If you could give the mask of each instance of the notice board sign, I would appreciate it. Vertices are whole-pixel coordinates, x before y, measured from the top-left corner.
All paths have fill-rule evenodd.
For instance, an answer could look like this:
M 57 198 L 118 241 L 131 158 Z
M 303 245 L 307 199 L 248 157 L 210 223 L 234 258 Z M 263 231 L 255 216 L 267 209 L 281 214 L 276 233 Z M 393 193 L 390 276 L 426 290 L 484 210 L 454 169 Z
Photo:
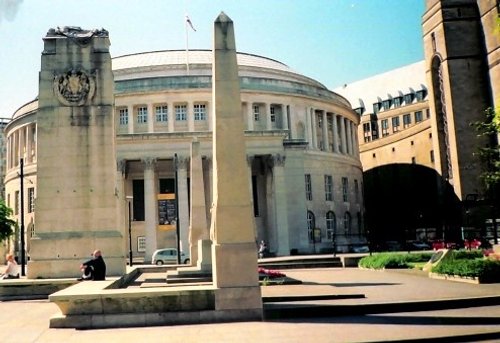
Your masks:
M 159 222 L 158 229 L 163 231 L 172 230 L 176 230 L 177 214 L 176 201 L 174 193 L 169 193 L 167 194 L 158 194 L 157 198 L 158 206 L 158 224 Z

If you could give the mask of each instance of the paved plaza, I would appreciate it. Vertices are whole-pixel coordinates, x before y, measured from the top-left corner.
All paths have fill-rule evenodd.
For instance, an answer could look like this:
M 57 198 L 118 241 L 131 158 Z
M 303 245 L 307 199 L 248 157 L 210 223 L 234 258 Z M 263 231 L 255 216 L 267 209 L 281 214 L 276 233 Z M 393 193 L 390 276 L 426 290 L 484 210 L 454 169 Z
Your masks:
M 356 268 L 286 269 L 287 276 L 302 280 L 304 284 L 268 286 L 262 288 L 263 297 L 280 296 L 334 294 L 344 295 L 365 294 L 364 298 L 307 301 L 299 304 L 281 303 L 277 306 L 329 306 L 333 316 L 315 317 L 314 313 L 304 316 L 297 310 L 297 317 L 267 319 L 262 322 L 248 322 L 88 330 L 60 329 L 49 329 L 49 318 L 58 312 L 57 306 L 45 300 L 4 301 L 0 303 L 0 342 L 149 342 L 257 342 L 385 342 L 389 341 L 492 342 L 500 341 L 500 284 L 485 284 L 479 285 L 431 279 L 419 272 L 361 270 Z M 355 315 L 343 315 L 335 310 L 335 305 L 357 307 L 359 313 Z M 437 307 L 427 311 L 415 311 L 415 305 L 422 302 L 436 303 Z M 403 304 L 404 311 L 392 312 L 390 304 Z M 363 314 L 364 309 L 369 312 L 378 305 L 377 312 L 387 309 L 390 313 Z M 462 305 L 446 305 L 449 300 L 460 300 Z

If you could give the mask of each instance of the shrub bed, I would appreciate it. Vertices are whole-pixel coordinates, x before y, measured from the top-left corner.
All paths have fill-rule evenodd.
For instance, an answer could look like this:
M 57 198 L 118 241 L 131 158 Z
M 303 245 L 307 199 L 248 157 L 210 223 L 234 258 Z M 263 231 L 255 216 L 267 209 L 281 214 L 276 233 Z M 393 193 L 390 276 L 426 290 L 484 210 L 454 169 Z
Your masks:
M 432 253 L 410 253 L 406 254 L 386 253 L 379 253 L 369 256 L 365 256 L 359 261 L 358 266 L 365 268 L 376 269 L 381 269 L 385 268 L 390 269 L 407 269 L 412 267 L 411 263 L 424 262 L 428 261 L 432 255 Z
M 483 258 L 480 250 L 479 253 L 479 258 L 477 253 L 470 252 L 465 250 L 463 251 L 454 251 L 451 257 L 442 261 L 436 266 L 431 269 L 433 273 L 449 275 L 470 278 L 477 278 L 482 282 L 500 282 L 500 261 L 497 261 Z

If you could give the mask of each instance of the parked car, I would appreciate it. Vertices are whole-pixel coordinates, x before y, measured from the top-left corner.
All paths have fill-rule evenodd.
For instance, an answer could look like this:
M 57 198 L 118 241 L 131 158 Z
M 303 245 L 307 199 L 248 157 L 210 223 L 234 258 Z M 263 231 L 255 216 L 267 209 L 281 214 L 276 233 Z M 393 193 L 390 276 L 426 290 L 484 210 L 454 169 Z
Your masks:
M 458 244 L 455 242 L 447 242 L 443 240 L 437 240 L 432 242 L 432 248 L 433 250 L 446 249 L 455 249 L 459 248 L 459 244 Z
M 401 249 L 401 244 L 397 241 L 386 241 L 384 244 L 383 250 L 392 251 L 400 251 Z
M 368 246 L 369 245 L 363 244 L 359 245 L 354 245 L 351 247 L 351 251 L 354 253 L 368 253 L 370 250 Z
M 424 242 L 418 241 L 409 241 L 411 242 L 407 242 L 407 249 L 410 250 L 430 250 L 431 248 L 432 247 L 428 244 Z
M 152 263 L 157 265 L 170 264 L 176 264 L 178 260 L 177 259 L 177 249 L 173 248 L 166 248 L 162 249 L 159 249 L 154 252 L 152 256 Z M 190 259 L 189 254 L 182 252 L 180 258 L 181 263 L 186 264 L 190 263 Z

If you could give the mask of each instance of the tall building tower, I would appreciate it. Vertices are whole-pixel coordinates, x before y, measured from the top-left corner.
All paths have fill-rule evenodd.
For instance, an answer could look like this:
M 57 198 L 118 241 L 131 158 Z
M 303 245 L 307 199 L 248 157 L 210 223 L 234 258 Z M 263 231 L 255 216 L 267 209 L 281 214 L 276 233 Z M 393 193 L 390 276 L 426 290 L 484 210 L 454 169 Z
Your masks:
M 432 132 L 437 171 L 442 176 L 443 186 L 451 185 L 458 199 L 465 200 L 468 194 L 483 194 L 480 176 L 482 171 L 477 152 L 479 147 L 485 143 L 479 140 L 476 131 L 469 125 L 473 122 L 483 121 L 485 117 L 484 111 L 493 105 L 486 47 L 480 9 L 476 0 L 427 0 L 423 21 L 423 35 L 427 80 L 431 97 L 430 106 L 433 117 Z M 494 3 L 494 1 L 479 1 L 483 3 Z

